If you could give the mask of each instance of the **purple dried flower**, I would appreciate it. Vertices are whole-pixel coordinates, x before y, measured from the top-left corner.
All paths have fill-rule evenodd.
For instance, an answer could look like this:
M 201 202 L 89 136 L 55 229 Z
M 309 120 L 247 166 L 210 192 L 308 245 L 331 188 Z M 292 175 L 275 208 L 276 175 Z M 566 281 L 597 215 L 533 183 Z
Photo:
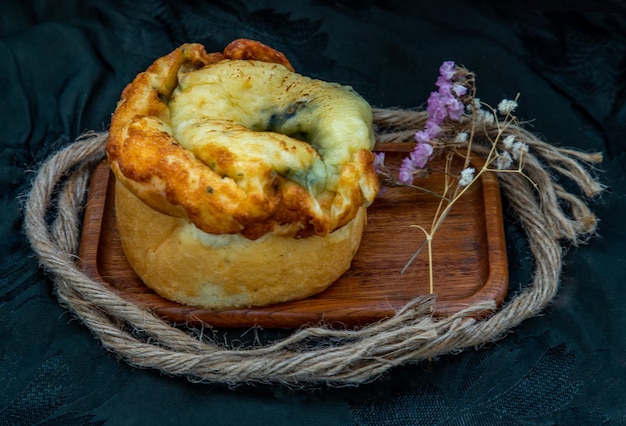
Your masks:
M 437 124 L 440 124 L 447 118 L 457 121 L 460 119 L 464 111 L 465 106 L 452 92 L 441 90 L 437 92 L 432 92 L 428 99 L 427 111 L 429 115 L 429 121 L 433 121 Z
M 421 169 L 424 168 L 429 159 L 433 152 L 433 148 L 430 144 L 426 143 L 417 143 L 414 149 L 411 153 L 409 158 L 410 158 L 412 162 L 416 167 Z
M 441 76 L 450 81 L 455 74 L 456 72 L 455 62 L 453 61 L 447 61 L 443 62 L 439 69 Z
M 381 152 L 377 153 L 374 153 L 374 158 L 373 167 L 374 167 L 376 171 L 380 171 L 383 167 L 385 167 L 384 163 L 385 159 L 385 152 Z
M 447 112 L 450 119 L 457 121 L 462 117 L 465 108 L 464 104 L 455 97 L 451 97 L 452 98 L 447 106 Z
M 453 61 L 444 61 L 439 69 L 440 75 L 435 83 L 439 90 L 431 93 L 427 102 L 428 119 L 423 128 L 415 133 L 416 146 L 407 158 L 404 158 L 399 172 L 399 181 L 405 184 L 411 184 L 416 171 L 425 167 L 433 152 L 433 146 L 429 143 L 440 136 L 443 131 L 440 125 L 447 119 L 459 121 L 465 110 L 465 105 L 457 98 L 465 95 L 469 89 L 457 82 L 465 78 L 462 74 L 457 76 L 457 67 Z
M 455 94 L 457 96 L 462 96 L 466 94 L 468 89 L 464 86 L 461 84 L 454 84 L 451 89 Z
M 416 142 L 424 144 L 428 144 L 442 133 L 442 128 L 436 123 L 434 121 L 429 119 L 424 125 L 424 129 L 419 131 L 415 133 L 415 138 Z
M 419 143 L 427 143 L 430 141 L 430 137 L 429 133 L 425 130 L 421 130 L 415 133 L 415 140 Z
M 437 123 L 442 123 L 447 116 L 446 102 L 440 92 L 432 92 L 429 97 L 427 103 L 427 110 L 429 117 L 429 121 L 433 121 Z
M 402 164 L 399 171 L 399 181 L 404 184 L 409 185 L 413 182 L 413 174 L 416 170 L 412 160 L 410 157 L 408 157 L 403 159 Z
M 428 120 L 425 124 L 424 129 L 428 131 L 432 138 L 431 139 L 436 137 L 440 135 L 443 131 L 443 130 L 437 123 L 432 120 Z
M 414 149 L 409 155 L 409 156 L 403 159 L 399 172 L 399 181 L 407 185 L 412 183 L 414 174 L 419 169 L 423 169 L 429 160 L 433 152 L 433 147 L 428 143 L 417 142 Z
M 438 87 L 440 91 L 449 91 L 453 84 L 451 80 L 446 78 L 445 77 L 440 75 L 437 79 L 435 85 Z

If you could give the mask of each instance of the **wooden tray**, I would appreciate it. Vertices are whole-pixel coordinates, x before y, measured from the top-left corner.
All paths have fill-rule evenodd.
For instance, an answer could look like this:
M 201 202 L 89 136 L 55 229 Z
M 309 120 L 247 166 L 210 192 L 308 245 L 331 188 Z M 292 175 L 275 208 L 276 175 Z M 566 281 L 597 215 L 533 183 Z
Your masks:
M 117 291 L 124 298 L 178 324 L 208 324 L 214 327 L 242 327 L 259 326 L 275 328 L 294 328 L 323 321 L 333 325 L 355 326 L 370 323 L 390 316 L 416 296 L 429 294 L 428 251 L 423 250 L 403 275 L 400 271 L 424 239 L 423 233 L 409 225 L 418 224 L 429 229 L 439 201 L 436 197 L 404 188 L 387 188 L 368 210 L 368 226 L 350 270 L 324 292 L 303 300 L 264 307 L 214 312 L 182 305 L 163 299 L 143 284 L 128 264 L 121 248 L 114 213 L 114 178 L 106 163 L 102 161 L 93 172 L 86 208 L 79 253 L 82 269 L 92 278 Z M 433 240 L 435 315 L 448 315 L 479 301 L 492 299 L 499 306 L 505 298 L 508 287 L 508 272 L 499 187 L 496 177 L 487 172 L 475 183 L 453 208 Z M 407 149 L 406 144 L 387 144 L 376 147 L 387 152 L 387 162 L 398 164 Z M 439 193 L 443 186 L 443 174 L 434 173 L 415 183 Z M 473 165 L 480 167 L 476 160 Z

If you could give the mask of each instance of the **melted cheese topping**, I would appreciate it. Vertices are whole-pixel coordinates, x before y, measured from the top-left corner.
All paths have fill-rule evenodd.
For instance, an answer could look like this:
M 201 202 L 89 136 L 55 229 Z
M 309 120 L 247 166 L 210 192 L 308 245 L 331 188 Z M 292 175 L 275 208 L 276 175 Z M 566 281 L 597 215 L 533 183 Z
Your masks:
M 201 45 L 188 44 L 157 60 L 126 87 L 111 122 L 107 153 L 111 168 L 120 182 L 147 205 L 163 214 L 186 218 L 202 231 L 211 234 L 241 234 L 248 239 L 257 239 L 268 233 L 303 238 L 315 235 L 324 236 L 344 226 L 352 220 L 360 208 L 373 202 L 378 190 L 378 179 L 372 165 L 374 140 L 371 109 L 368 103 L 349 87 L 308 78 L 291 71 L 282 56 L 269 48 L 250 42 L 233 44 L 236 48 L 227 47 L 223 54 L 207 54 Z M 278 59 L 278 64 L 249 59 L 251 53 L 253 58 Z
M 342 166 L 352 160 L 355 152 L 361 149 L 372 150 L 374 142 L 371 120 L 371 107 L 349 87 L 313 79 L 296 74 L 277 64 L 256 61 L 232 60 L 220 62 L 199 70 L 178 73 L 179 84 L 172 94 L 169 104 L 173 134 L 180 144 L 193 152 L 208 151 L 207 145 L 227 149 L 235 160 L 230 164 L 209 164 L 215 171 L 237 180 L 244 174 L 252 178 L 255 165 L 267 164 L 278 173 L 306 188 L 315 197 L 326 191 L 336 192 Z

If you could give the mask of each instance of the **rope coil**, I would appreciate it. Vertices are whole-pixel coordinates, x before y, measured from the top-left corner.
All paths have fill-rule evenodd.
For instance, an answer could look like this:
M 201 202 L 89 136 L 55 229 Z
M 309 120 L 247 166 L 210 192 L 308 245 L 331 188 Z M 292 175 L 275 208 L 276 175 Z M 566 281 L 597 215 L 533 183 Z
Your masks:
M 514 215 L 523 226 L 536 264 L 532 283 L 496 311 L 493 302 L 482 302 L 449 317 L 433 318 L 430 314 L 434 303 L 432 295 L 415 298 L 392 317 L 355 330 L 331 329 L 322 325 L 295 330 L 287 338 L 262 346 L 235 348 L 185 332 L 126 300 L 87 276 L 78 268 L 76 255 L 80 239 L 80 215 L 85 201 L 91 170 L 105 155 L 107 132 L 83 134 L 73 143 L 50 157 L 39 169 L 24 207 L 25 231 L 43 267 L 52 277 L 59 302 L 77 316 L 101 342 L 103 346 L 136 367 L 157 369 L 166 374 L 186 377 L 189 381 L 220 383 L 232 385 L 247 383 L 281 383 L 294 387 L 324 384 L 330 386 L 354 385 L 372 381 L 395 366 L 432 358 L 496 340 L 526 319 L 539 313 L 551 302 L 557 292 L 562 264 L 562 239 L 575 246 L 595 231 L 596 220 L 582 198 L 566 191 L 551 174 L 556 172 L 575 182 L 586 197 L 596 196 L 604 188 L 583 165 L 601 162 L 601 156 L 552 146 L 518 129 L 530 149 L 524 173 L 542 190 L 536 192 L 527 179 L 516 173 L 499 173 L 502 194 L 508 199 Z M 376 109 L 374 113 L 379 141 L 408 140 L 425 120 L 423 112 L 394 109 Z M 479 320 L 469 318 L 474 312 L 494 311 L 490 317 Z M 471 147 L 479 156 L 485 148 L 476 144 Z M 311 348 L 311 338 L 323 343 Z

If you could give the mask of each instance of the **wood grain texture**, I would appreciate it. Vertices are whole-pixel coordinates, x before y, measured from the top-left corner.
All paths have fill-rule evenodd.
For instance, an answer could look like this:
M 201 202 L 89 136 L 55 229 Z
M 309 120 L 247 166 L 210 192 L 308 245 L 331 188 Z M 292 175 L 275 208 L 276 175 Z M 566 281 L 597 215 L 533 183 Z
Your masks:
M 370 323 L 390 316 L 415 297 L 429 293 L 428 252 L 423 250 L 404 274 L 399 273 L 413 253 L 425 239 L 422 231 L 410 226 L 417 224 L 429 229 L 439 201 L 437 197 L 405 188 L 387 188 L 368 210 L 368 223 L 361 245 L 350 270 L 324 292 L 306 299 L 264 307 L 213 312 L 182 305 L 162 298 L 144 285 L 128 264 L 121 247 L 115 221 L 114 178 L 104 161 L 95 169 L 90 186 L 79 253 L 81 267 L 90 277 L 115 290 L 124 298 L 176 323 L 204 323 L 216 327 L 248 327 L 256 325 L 271 328 L 293 328 L 321 322 L 350 327 Z M 499 187 L 496 176 L 486 172 L 454 206 L 433 240 L 435 315 L 449 315 L 479 301 L 492 299 L 499 306 L 505 298 L 508 287 L 508 272 Z M 402 144 L 384 144 L 376 147 L 387 152 L 387 163 L 397 166 L 407 147 Z M 433 173 L 415 183 L 434 192 L 441 192 L 444 180 L 443 173 Z M 444 168 L 441 159 L 432 162 L 433 169 Z M 460 157 L 453 166 L 458 170 L 462 165 Z M 472 160 L 475 166 L 480 167 L 480 160 Z

